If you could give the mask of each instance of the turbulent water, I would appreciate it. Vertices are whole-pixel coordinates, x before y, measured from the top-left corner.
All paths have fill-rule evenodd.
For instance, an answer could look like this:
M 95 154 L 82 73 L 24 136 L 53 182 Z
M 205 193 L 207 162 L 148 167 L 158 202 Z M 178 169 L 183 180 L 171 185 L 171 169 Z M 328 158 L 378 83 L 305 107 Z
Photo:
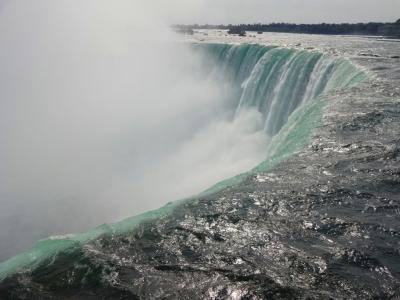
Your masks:
M 200 52 L 207 66 L 207 76 L 227 78 L 233 88 L 232 95 L 233 118 L 237 118 L 245 111 L 255 109 L 262 115 L 261 129 L 271 138 L 267 159 L 254 169 L 218 184 L 196 197 L 172 203 L 161 209 L 111 225 L 104 225 L 81 235 L 56 237 L 38 242 L 32 249 L 0 265 L 0 296 L 7 298 L 66 298 L 189 299 L 236 299 L 355 298 L 362 299 L 399 297 L 400 281 L 400 267 L 398 215 L 399 203 L 399 141 L 395 134 L 400 122 L 396 99 L 400 95 L 392 83 L 400 78 L 394 65 L 399 65 L 385 54 L 381 62 L 362 55 L 355 59 L 362 67 L 356 66 L 348 59 L 318 51 L 252 44 L 225 44 L 211 41 L 193 45 L 194 49 Z M 380 70 L 378 76 L 392 78 L 388 81 L 374 79 L 374 70 Z M 351 47 L 365 47 L 354 42 Z

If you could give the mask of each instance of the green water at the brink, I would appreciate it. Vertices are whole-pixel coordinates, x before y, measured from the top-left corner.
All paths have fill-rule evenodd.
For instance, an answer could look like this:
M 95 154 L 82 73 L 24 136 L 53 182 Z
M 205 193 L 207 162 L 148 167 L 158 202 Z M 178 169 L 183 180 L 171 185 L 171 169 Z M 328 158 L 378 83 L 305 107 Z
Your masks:
M 85 233 L 70 236 L 62 238 L 51 238 L 37 242 L 30 250 L 14 257 L 0 265 L 0 280 L 13 273 L 23 271 L 32 270 L 44 263 L 49 264 L 58 253 L 76 253 L 76 249 L 80 249 L 84 243 L 95 239 L 103 235 L 116 235 L 126 233 L 134 229 L 143 222 L 171 214 L 178 205 L 217 192 L 241 182 L 250 176 L 270 169 L 307 145 L 314 129 L 320 125 L 323 111 L 327 103 L 326 95 L 338 89 L 350 88 L 367 79 L 367 74 L 345 59 L 330 57 L 317 52 L 298 51 L 290 49 L 249 44 L 240 45 L 220 44 L 195 44 L 193 48 L 203 54 L 210 63 L 207 72 L 223 74 L 224 80 L 228 80 L 237 93 L 232 101 L 238 115 L 242 109 L 255 108 L 263 115 L 265 133 L 272 138 L 269 148 L 266 149 L 267 159 L 253 169 L 247 172 L 221 182 L 196 196 L 168 204 L 162 208 L 129 218 L 114 224 L 105 224 Z

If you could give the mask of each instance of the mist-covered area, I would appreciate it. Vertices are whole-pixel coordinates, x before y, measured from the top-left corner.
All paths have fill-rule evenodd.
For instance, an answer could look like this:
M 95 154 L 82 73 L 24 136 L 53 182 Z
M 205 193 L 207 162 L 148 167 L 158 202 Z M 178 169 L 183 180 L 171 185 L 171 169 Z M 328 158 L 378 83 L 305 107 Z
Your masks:
M 233 120 L 229 84 L 203 74 L 204 61 L 170 31 L 164 22 L 170 17 L 171 8 L 161 1 L 151 4 L 141 1 L 53 1 L 49 0 L 17 1 L 3 2 L 0 7 L 0 197 L 0 261 L 23 250 L 39 239 L 51 235 L 82 231 L 105 222 L 110 222 L 161 206 L 167 202 L 200 192 L 217 181 L 247 170 L 264 159 L 267 140 L 263 132 L 259 113 L 249 110 Z

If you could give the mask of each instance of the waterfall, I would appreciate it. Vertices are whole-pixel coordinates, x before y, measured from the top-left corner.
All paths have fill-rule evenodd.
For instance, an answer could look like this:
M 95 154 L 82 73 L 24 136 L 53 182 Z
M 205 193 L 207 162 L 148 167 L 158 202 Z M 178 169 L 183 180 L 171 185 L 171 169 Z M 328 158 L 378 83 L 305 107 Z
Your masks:
M 250 171 L 218 183 L 209 189 L 194 197 L 168 204 L 160 209 L 135 216 L 114 224 L 102 225 L 86 233 L 64 237 L 47 239 L 40 241 L 30 250 L 14 257 L 6 262 L 0 264 L 0 280 L 14 273 L 29 270 L 33 270 L 47 263 L 51 265 L 55 257 L 61 253 L 67 255 L 83 255 L 82 245 L 101 236 L 108 235 L 123 234 L 132 230 L 145 221 L 158 218 L 173 213 L 175 207 L 181 204 L 218 191 L 243 181 L 251 175 L 261 171 L 266 171 L 304 147 L 307 143 L 313 131 L 319 124 L 326 101 L 323 96 L 338 89 L 350 88 L 367 79 L 366 73 L 359 69 L 346 59 L 327 56 L 321 53 L 258 45 L 198 44 L 193 46 L 206 60 L 205 70 L 208 76 L 223 76 L 234 91 L 231 101 L 231 107 L 234 117 L 238 117 L 241 111 L 251 108 L 256 109 L 263 115 L 263 128 L 266 134 L 271 137 L 271 142 L 266 152 L 266 160 Z
M 333 58 L 318 52 L 304 51 L 299 51 L 291 49 L 247 44 L 241 45 L 219 44 L 198 44 L 193 47 L 204 54 L 210 63 L 208 71 L 212 74 L 219 72 L 235 88 L 239 87 L 237 94 L 239 99 L 231 99 L 236 106 L 236 115 L 245 109 L 256 108 L 263 116 L 265 133 L 271 137 L 277 134 L 288 120 L 289 116 L 298 108 L 321 95 L 330 91 L 349 87 L 359 82 L 365 78 L 365 73 L 343 58 Z
M 270 139 L 269 147 L 265 149 L 266 159 L 253 169 L 249 171 L 218 183 L 200 195 L 207 195 L 238 183 L 255 173 L 268 170 L 303 148 L 308 142 L 315 128 L 319 126 L 323 110 L 327 103 L 325 96 L 338 90 L 350 88 L 364 81 L 368 78 L 367 74 L 348 60 L 340 57 L 334 57 L 318 52 L 292 49 L 254 44 L 194 44 L 194 48 L 208 63 L 205 68 L 207 76 L 221 77 L 228 82 L 233 90 L 232 109 L 236 118 L 247 109 L 256 109 L 263 115 L 263 130 Z

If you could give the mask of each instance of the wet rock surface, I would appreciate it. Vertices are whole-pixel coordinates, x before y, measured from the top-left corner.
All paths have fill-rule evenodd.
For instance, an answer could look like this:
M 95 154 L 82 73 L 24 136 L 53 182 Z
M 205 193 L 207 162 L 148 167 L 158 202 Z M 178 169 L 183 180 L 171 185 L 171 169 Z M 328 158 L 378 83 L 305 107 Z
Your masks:
M 372 61 L 366 58 L 358 58 L 358 63 L 369 67 L 388 66 L 388 70 L 380 69 L 372 81 L 348 91 L 333 93 L 323 119 L 323 126 L 317 130 L 310 145 L 302 151 L 270 171 L 253 175 L 240 184 L 209 196 L 196 199 L 177 207 L 171 215 L 143 223 L 133 231 L 124 235 L 100 238 L 70 252 L 65 251 L 32 272 L 17 274 L 7 278 L 0 283 L 0 298 L 9 299 L 397 299 L 400 295 L 400 146 L 400 90 L 397 86 L 400 75 L 399 68 L 394 67 L 390 58 Z

